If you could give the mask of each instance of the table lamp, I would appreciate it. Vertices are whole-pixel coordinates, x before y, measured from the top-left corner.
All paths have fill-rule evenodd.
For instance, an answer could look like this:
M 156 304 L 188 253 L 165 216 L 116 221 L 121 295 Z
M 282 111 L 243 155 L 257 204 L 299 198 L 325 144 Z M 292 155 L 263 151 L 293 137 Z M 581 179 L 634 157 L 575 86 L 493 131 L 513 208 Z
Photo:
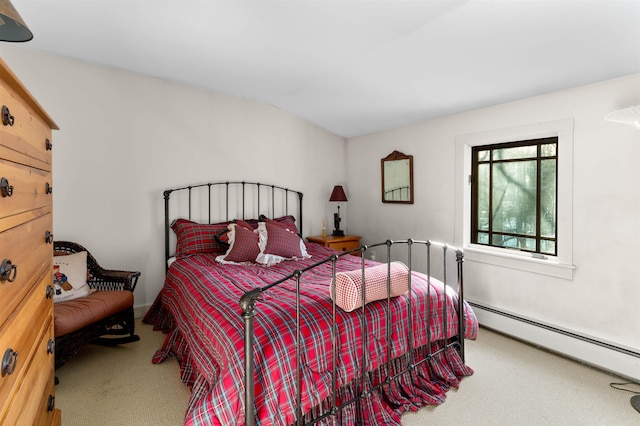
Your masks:
M 331 202 L 348 202 L 347 198 L 343 188 L 341 185 L 336 185 L 334 187 L 329 200 Z M 340 224 L 341 220 L 340 215 L 340 206 L 338 203 L 338 212 L 334 214 L 334 224 L 335 228 L 332 234 L 334 236 L 344 236 L 344 232 L 340 228 Z

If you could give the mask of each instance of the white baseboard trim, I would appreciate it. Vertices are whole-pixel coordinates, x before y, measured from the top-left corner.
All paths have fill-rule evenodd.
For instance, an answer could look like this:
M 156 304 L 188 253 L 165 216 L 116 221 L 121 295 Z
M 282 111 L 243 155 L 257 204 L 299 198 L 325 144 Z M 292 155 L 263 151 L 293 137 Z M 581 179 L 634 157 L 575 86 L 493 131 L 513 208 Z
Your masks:
M 558 353 L 584 363 L 632 380 L 640 381 L 640 353 L 635 350 L 576 333 L 534 320 L 474 302 L 470 302 L 479 322 L 483 326 L 532 344 Z
M 134 306 L 134 317 L 137 319 L 144 317 L 151 306 L 152 305 L 143 305 L 141 306 Z

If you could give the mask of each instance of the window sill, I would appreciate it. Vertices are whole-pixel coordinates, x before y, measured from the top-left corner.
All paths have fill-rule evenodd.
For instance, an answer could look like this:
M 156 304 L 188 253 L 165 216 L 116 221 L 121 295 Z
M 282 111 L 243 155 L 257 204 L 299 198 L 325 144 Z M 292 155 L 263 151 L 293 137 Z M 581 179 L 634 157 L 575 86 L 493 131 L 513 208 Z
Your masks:
M 548 257 L 544 259 L 533 257 L 531 253 L 527 253 L 498 249 L 492 249 L 487 247 L 474 245 L 469 245 L 464 248 L 464 257 L 466 261 L 476 262 L 509 268 L 534 273 L 545 275 L 568 280 L 572 280 L 575 266 L 567 263 L 562 263 L 557 257 Z

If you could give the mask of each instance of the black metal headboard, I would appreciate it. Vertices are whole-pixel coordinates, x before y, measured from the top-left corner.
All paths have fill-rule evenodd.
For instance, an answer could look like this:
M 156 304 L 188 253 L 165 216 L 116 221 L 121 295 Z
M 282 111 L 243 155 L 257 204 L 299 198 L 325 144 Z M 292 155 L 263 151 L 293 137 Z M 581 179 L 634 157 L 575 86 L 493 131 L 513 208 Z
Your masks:
M 201 223 L 213 223 L 238 219 L 248 219 L 257 218 L 262 214 L 272 218 L 287 215 L 294 215 L 300 236 L 302 236 L 303 211 L 302 206 L 303 193 L 274 185 L 259 183 L 239 181 L 227 181 L 200 184 L 164 190 L 165 210 L 165 260 L 169 259 L 171 255 L 170 251 L 171 227 L 173 220 L 183 218 Z M 290 208 L 290 204 L 297 204 L 297 209 L 293 212 L 294 207 Z M 171 199 L 173 192 L 175 197 Z

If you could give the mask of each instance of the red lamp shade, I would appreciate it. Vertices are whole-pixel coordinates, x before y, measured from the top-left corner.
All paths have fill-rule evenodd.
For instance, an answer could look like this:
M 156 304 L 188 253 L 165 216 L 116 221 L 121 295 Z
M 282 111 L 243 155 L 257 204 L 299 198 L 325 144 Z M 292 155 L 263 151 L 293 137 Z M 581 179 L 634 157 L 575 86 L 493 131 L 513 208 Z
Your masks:
M 339 185 L 334 186 L 334 187 L 330 197 L 329 201 L 334 202 L 344 202 L 348 201 L 346 195 L 342 186 L 340 185 Z

